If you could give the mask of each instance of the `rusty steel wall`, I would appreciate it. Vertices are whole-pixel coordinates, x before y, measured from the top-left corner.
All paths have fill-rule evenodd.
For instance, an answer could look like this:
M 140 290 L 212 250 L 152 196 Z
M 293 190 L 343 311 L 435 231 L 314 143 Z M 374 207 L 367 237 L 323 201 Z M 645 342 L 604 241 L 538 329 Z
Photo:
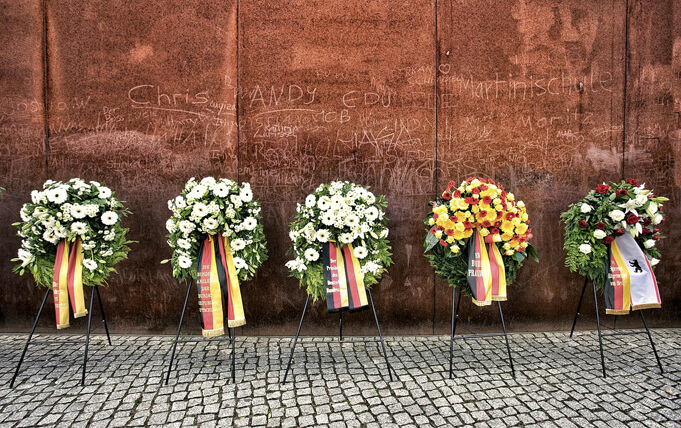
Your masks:
M 681 325 L 681 255 L 674 252 L 679 237 L 681 169 L 674 161 L 681 153 L 681 6 L 673 1 L 570 0 L 430 1 L 245 1 L 171 0 L 146 2 L 66 0 L 0 0 L 0 150 L 0 185 L 8 189 L 0 198 L 1 331 L 27 331 L 43 294 L 28 278 L 11 274 L 11 261 L 20 242 L 10 224 L 19 220 L 19 207 L 45 179 L 66 179 L 76 176 L 110 185 L 134 213 L 125 222 L 136 245 L 101 294 L 114 332 L 171 332 L 177 325 L 185 291 L 161 260 L 171 255 L 165 240 L 166 201 L 178 193 L 188 177 L 212 175 L 250 182 L 262 205 L 270 258 L 252 281 L 241 285 L 248 323 L 240 334 L 294 334 L 306 294 L 287 273 L 288 227 L 298 203 L 320 183 L 342 178 L 371 186 L 374 191 L 386 195 L 395 264 L 373 290 L 381 324 L 387 334 L 445 333 L 451 317 L 451 290 L 435 275 L 422 254 L 426 205 L 449 181 L 479 175 L 497 179 L 527 203 L 541 263 L 528 262 L 511 288 L 504 309 L 510 330 L 569 328 L 583 280 L 564 267 L 563 234 L 558 215 L 600 181 L 633 177 L 671 199 L 657 271 L 664 308 L 649 312 L 651 326 Z M 466 302 L 462 306 L 463 326 L 481 331 L 501 328 L 494 308 L 479 309 Z M 337 323 L 318 302 L 309 313 L 303 333 L 332 333 Z M 348 334 L 375 332 L 370 311 L 347 317 Z M 198 306 L 192 297 L 185 331 L 198 332 Z M 53 331 L 53 311 L 49 307 L 40 325 L 45 331 Z M 620 317 L 616 325 L 639 325 L 634 317 Z M 592 310 L 584 310 L 583 328 L 591 328 Z M 80 322 L 70 331 L 83 331 Z

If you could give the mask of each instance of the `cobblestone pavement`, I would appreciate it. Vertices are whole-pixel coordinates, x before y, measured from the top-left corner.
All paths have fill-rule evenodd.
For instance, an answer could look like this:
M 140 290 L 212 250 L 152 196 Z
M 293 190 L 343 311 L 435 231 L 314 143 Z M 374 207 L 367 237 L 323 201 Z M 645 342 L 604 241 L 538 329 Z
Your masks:
M 503 338 L 471 339 L 454 343 L 455 378 L 447 379 L 449 336 L 386 337 L 390 360 L 400 380 L 388 382 L 386 366 L 377 345 L 314 343 L 320 338 L 305 338 L 305 343 L 296 349 L 293 373 L 286 385 L 280 385 L 292 338 L 237 337 L 237 383 L 231 384 L 229 342 L 179 344 L 177 370 L 172 373 L 169 386 L 162 384 L 173 337 L 165 336 L 113 336 L 114 346 L 104 346 L 103 336 L 93 337 L 85 387 L 80 387 L 82 344 L 32 345 L 14 389 L 7 388 L 27 335 L 0 335 L 0 426 L 34 426 L 39 425 L 111 427 L 153 425 L 176 426 L 406 426 L 500 426 L 519 425 L 556 426 L 681 426 L 681 330 L 657 329 L 652 331 L 666 373 L 660 375 L 646 335 L 605 337 L 605 353 L 609 377 L 601 378 L 597 336 L 594 331 L 579 331 L 571 341 L 566 332 L 509 334 L 517 375 L 515 379 L 510 374 Z M 83 336 L 41 335 L 38 339 L 79 339 Z

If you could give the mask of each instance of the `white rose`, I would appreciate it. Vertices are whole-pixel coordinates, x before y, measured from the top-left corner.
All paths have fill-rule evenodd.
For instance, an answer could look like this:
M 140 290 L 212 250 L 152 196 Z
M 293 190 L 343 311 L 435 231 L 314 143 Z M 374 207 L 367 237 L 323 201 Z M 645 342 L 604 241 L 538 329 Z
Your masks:
M 649 249 L 655 246 L 655 241 L 653 239 L 649 239 L 644 242 L 644 244 L 645 248 Z
M 585 203 L 584 202 L 581 206 L 581 212 L 584 213 L 588 213 L 592 211 L 592 207 L 589 205 Z
M 620 210 L 614 210 L 609 213 L 610 218 L 614 221 L 617 222 L 618 222 L 623 220 L 625 216 L 624 212 Z
M 656 225 L 660 224 L 663 220 L 663 216 L 660 214 L 654 214 L 656 215 L 652 216 L 652 224 Z
M 587 254 L 591 253 L 591 247 L 590 245 L 585 243 L 586 244 L 581 244 L 579 247 L 579 251 L 585 254 Z
M 660 260 L 656 258 L 652 258 L 651 260 L 650 258 L 650 263 L 653 267 L 654 266 L 658 264 Z
M 658 206 L 656 202 L 650 201 L 650 202 L 649 206 L 647 210 L 650 215 L 654 215 L 658 210 Z
M 600 239 L 602 239 L 606 237 L 607 235 L 605 231 L 598 229 L 596 230 L 595 230 L 593 234 L 595 238 Z
M 648 199 L 647 199 L 646 195 L 642 194 L 638 194 L 635 199 L 637 206 L 639 206 L 639 207 L 645 204 Z

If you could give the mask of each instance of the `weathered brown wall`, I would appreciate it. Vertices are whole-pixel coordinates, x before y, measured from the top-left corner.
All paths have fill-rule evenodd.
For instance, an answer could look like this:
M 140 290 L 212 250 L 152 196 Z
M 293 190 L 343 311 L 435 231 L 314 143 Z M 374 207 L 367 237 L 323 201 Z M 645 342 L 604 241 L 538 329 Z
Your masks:
M 0 300 L 0 330 L 25 331 L 41 299 L 30 280 L 9 273 L 18 242 L 10 223 L 18 220 L 19 207 L 45 178 L 66 179 L 74 176 L 101 181 L 114 188 L 134 213 L 126 222 L 138 242 L 103 295 L 114 332 L 171 332 L 176 325 L 185 291 L 159 262 L 171 254 L 165 242 L 166 203 L 190 176 L 216 175 L 250 182 L 262 203 L 270 256 L 255 280 L 242 286 L 248 322 L 242 334 L 293 334 L 306 295 L 287 274 L 288 227 L 298 202 L 321 182 L 348 178 L 387 195 L 395 264 L 373 292 L 386 333 L 447 332 L 451 307 L 451 290 L 433 274 L 422 254 L 424 204 L 449 182 L 480 174 L 498 179 L 527 203 L 542 263 L 528 263 L 513 286 L 504 307 L 510 329 L 558 329 L 568 327 L 582 282 L 563 267 L 562 233 L 558 215 L 600 181 L 634 177 L 671 198 L 659 272 L 664 309 L 650 312 L 651 325 L 679 325 L 681 256 L 672 253 L 678 234 L 681 170 L 674 161 L 681 152 L 681 8 L 672 1 L 433 0 L 428 2 L 298 1 L 153 1 L 148 3 L 73 1 L 0 1 L 2 23 L 0 53 L 0 184 L 9 190 L 0 198 L 2 296 Z M 483 329 L 498 329 L 497 313 L 463 304 L 463 320 Z M 305 332 L 331 332 L 336 324 L 319 303 L 312 309 Z M 370 312 L 349 316 L 348 333 L 373 332 Z M 186 329 L 197 331 L 197 306 L 193 297 Z M 41 327 L 51 329 L 53 313 L 49 308 Z M 621 318 L 618 325 L 636 323 L 635 319 Z

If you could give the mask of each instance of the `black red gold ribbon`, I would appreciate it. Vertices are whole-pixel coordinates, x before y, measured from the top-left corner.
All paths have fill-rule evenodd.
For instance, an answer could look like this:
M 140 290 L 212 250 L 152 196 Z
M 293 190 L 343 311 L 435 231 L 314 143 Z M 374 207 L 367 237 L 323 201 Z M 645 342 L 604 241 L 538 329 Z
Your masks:
M 482 237 L 479 228 L 474 231 L 469 247 L 467 279 L 472 293 L 472 299 L 473 303 L 479 306 L 483 306 L 490 305 L 492 301 L 502 301 L 506 300 L 506 282 L 504 262 L 502 257 L 496 245 L 494 236 Z
M 624 315 L 630 313 L 630 310 L 636 310 L 650 308 L 661 308 L 661 303 L 659 291 L 655 276 L 647 258 L 634 239 L 629 233 L 625 233 L 608 246 L 608 257 L 606 261 L 607 274 L 604 289 L 606 308 L 606 314 Z
M 69 299 L 74 312 L 74 318 L 85 316 L 88 312 L 85 306 L 82 278 L 82 264 L 84 257 L 80 239 L 76 239 L 70 246 L 65 239 L 58 244 L 54 267 L 53 282 L 53 290 L 56 318 L 56 324 L 58 329 L 66 328 L 70 326 L 69 315 Z
M 200 246 L 197 264 L 197 284 L 201 317 L 202 333 L 204 337 L 211 337 L 225 334 L 224 326 L 223 295 L 227 295 L 228 309 L 228 328 L 238 327 L 245 324 L 245 319 L 239 284 L 229 245 L 226 239 L 219 235 L 215 236 L 209 235 Z
M 358 311 L 368 307 L 367 296 L 359 261 L 354 255 L 352 246 L 338 247 L 331 241 L 323 245 L 322 251 L 324 275 L 327 294 L 327 309 L 329 313 L 338 312 L 343 310 Z

